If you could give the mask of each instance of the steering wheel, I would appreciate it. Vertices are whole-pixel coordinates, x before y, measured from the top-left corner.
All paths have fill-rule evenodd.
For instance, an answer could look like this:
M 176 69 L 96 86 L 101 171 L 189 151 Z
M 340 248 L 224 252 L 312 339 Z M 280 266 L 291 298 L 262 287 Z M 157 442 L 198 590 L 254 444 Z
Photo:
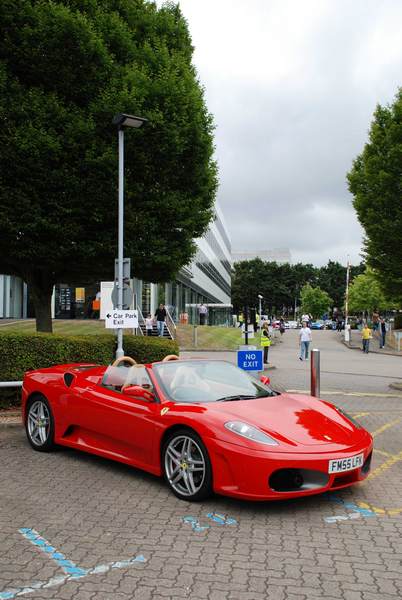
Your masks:
M 170 354 L 172 355 L 168 355 L 163 358 L 162 362 L 166 362 L 170 361 L 179 360 L 179 357 L 176 355 Z
M 132 358 L 128 356 L 121 356 L 114 361 L 111 366 L 113 367 L 117 367 L 121 365 L 120 364 L 124 363 L 128 363 L 133 366 L 137 364 L 135 360 Z

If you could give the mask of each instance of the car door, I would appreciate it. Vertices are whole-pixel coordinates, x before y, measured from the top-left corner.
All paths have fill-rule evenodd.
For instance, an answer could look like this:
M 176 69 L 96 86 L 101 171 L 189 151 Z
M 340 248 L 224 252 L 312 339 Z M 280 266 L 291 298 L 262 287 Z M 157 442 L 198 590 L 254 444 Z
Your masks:
M 99 449 L 108 453 L 113 458 L 127 460 L 141 467 L 152 465 L 153 447 L 155 432 L 154 418 L 158 411 L 159 402 L 136 398 L 106 387 L 101 384 L 87 386 L 83 383 L 75 388 L 74 403 L 75 420 L 79 425 L 82 437 L 87 436 L 89 443 L 95 443 Z M 153 386 L 145 367 L 138 367 L 132 384 L 138 384 L 151 391 Z

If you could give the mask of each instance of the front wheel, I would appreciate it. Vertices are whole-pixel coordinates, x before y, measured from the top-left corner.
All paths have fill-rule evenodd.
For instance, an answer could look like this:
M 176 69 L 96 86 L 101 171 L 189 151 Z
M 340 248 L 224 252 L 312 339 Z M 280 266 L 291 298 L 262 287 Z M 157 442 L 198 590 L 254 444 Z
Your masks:
M 47 452 L 53 449 L 54 445 L 54 421 L 52 412 L 49 403 L 45 397 L 41 395 L 35 395 L 29 402 L 27 408 L 25 427 L 28 440 L 33 449 L 38 451 Z
M 212 470 L 207 450 L 200 437 L 192 431 L 186 429 L 182 429 L 174 432 L 166 441 L 164 445 L 162 454 L 164 474 L 165 479 L 175 495 L 181 499 L 189 501 L 199 501 L 208 498 L 212 492 Z

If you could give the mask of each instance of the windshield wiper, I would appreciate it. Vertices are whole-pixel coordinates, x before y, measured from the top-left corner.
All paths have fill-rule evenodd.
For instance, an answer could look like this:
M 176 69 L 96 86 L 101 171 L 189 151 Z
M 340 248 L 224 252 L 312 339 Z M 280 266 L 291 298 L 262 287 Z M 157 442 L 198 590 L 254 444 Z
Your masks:
M 254 399 L 258 397 L 254 395 L 231 395 L 233 396 L 228 396 L 220 398 L 216 401 L 220 401 L 224 402 L 229 401 L 233 401 L 249 399 Z

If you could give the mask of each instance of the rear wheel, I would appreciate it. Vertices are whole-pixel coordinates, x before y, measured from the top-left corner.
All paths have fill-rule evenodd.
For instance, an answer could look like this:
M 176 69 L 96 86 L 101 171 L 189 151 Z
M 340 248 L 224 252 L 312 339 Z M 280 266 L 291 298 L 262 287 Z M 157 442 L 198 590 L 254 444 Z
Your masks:
M 169 436 L 164 445 L 162 455 L 165 480 L 175 495 L 181 499 L 189 501 L 198 501 L 203 500 L 210 496 L 212 492 L 212 470 L 207 450 L 200 437 L 191 430 L 183 429 L 174 432 Z
M 44 396 L 38 394 L 30 399 L 27 406 L 26 420 L 25 425 L 27 437 L 30 444 L 34 450 L 45 452 L 52 450 L 54 447 L 54 418 L 48 401 Z

